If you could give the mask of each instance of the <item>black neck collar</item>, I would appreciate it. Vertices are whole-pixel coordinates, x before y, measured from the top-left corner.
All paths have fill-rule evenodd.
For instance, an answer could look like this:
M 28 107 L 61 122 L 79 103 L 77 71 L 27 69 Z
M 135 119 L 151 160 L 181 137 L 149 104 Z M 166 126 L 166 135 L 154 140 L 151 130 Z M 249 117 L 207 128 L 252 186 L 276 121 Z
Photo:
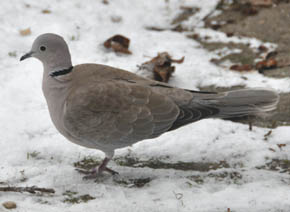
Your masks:
M 59 70 L 51 72 L 49 75 L 52 77 L 60 76 L 63 75 L 67 74 L 71 72 L 73 68 L 73 66 L 70 67 L 66 69 Z

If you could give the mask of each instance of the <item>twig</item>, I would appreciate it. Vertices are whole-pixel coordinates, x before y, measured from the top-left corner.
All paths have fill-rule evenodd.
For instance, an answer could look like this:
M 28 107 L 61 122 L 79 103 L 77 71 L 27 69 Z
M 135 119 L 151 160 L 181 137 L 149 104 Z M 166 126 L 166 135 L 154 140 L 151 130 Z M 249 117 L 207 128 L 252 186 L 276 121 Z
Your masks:
M 252 131 L 253 127 L 253 124 L 251 120 L 250 119 L 248 123 L 249 125 L 249 131 Z
M 0 187 L 0 193 L 1 191 L 4 192 L 20 192 L 20 193 L 24 192 L 28 192 L 29 193 L 34 194 L 38 192 L 45 193 L 55 193 L 54 189 L 46 188 L 39 188 L 35 186 L 29 187 L 20 187 L 9 186 L 5 187 Z

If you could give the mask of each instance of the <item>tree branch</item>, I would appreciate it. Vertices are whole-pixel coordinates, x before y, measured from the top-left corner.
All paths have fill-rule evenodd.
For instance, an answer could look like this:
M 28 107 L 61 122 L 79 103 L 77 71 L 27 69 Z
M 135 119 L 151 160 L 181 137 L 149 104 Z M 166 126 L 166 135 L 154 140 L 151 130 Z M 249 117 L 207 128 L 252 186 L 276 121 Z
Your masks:
M 4 192 L 18 192 L 22 193 L 23 192 L 27 192 L 33 194 L 34 194 L 38 192 L 43 193 L 55 193 L 54 189 L 46 188 L 39 188 L 35 186 L 29 187 L 20 187 L 9 186 L 5 187 L 0 187 L 0 193 L 1 191 Z

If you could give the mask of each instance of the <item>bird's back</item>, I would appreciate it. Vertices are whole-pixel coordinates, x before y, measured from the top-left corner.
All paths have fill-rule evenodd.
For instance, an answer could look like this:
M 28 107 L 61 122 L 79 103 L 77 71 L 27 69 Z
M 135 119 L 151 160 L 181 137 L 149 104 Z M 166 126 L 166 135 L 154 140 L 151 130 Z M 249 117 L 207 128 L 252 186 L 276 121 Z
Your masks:
M 156 137 L 168 131 L 174 130 L 180 127 L 199 120 L 211 117 L 222 118 L 226 118 L 258 113 L 273 110 L 276 106 L 278 99 L 278 95 L 274 92 L 266 89 L 247 89 L 222 93 L 214 93 L 186 90 L 173 87 L 167 84 L 151 80 L 123 70 L 107 66 L 94 64 L 83 64 L 74 67 L 71 84 L 70 92 L 65 103 L 66 113 L 64 117 L 66 121 L 66 127 L 75 136 L 97 144 L 100 149 L 110 146 L 110 148 L 118 148 L 130 145 L 141 140 Z

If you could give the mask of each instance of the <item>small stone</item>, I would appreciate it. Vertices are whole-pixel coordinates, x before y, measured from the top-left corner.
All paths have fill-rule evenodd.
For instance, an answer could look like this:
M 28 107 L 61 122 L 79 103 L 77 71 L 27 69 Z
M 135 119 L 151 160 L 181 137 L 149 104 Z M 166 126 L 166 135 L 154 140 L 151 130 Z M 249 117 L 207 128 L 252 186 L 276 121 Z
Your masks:
M 43 9 L 41 12 L 44 14 L 50 14 L 51 12 L 51 10 L 47 9 Z
M 25 36 L 27 36 L 31 34 L 31 32 L 30 28 L 26 28 L 28 29 L 24 29 L 19 31 L 20 35 Z
M 15 209 L 17 206 L 15 202 L 11 201 L 7 201 L 2 204 L 6 209 Z
M 113 15 L 115 16 L 111 16 L 111 21 L 114 23 L 118 23 L 122 21 L 122 17 L 121 16 Z

